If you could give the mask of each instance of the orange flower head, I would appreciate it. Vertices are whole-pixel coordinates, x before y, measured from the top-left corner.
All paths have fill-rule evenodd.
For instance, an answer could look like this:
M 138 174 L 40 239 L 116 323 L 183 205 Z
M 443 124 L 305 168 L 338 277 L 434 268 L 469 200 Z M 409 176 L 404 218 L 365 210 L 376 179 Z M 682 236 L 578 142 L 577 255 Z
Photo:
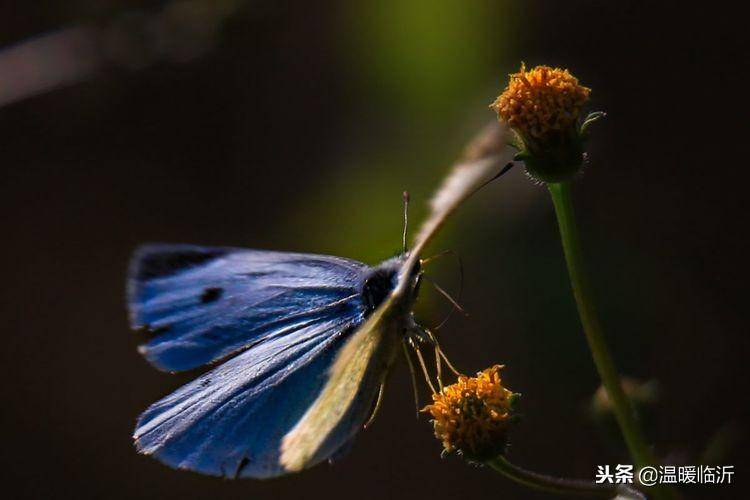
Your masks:
M 542 140 L 553 131 L 564 131 L 577 124 L 583 106 L 588 100 L 591 90 L 579 84 L 577 78 L 570 74 L 568 70 L 546 66 L 538 66 L 527 72 L 523 63 L 519 72 L 511 75 L 509 85 L 490 107 L 498 113 L 498 117 L 519 133 L 522 137 Z
M 500 375 L 501 365 L 496 365 L 478 373 L 476 377 L 459 376 L 457 382 L 444 388 L 432 396 L 434 403 L 421 410 L 431 415 L 436 437 L 442 442 L 445 452 L 458 452 L 470 459 L 485 460 L 503 453 L 507 444 L 507 430 L 515 419 L 513 413 L 513 405 L 518 396 L 503 386 Z

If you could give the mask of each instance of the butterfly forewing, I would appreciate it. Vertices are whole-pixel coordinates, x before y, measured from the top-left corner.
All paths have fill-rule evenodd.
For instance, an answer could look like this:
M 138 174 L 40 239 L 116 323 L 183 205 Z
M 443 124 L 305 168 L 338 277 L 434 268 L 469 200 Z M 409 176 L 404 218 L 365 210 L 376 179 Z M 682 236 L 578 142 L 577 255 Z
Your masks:
M 167 371 L 189 370 L 223 358 L 264 339 L 289 334 L 306 327 L 335 318 L 355 318 L 363 314 L 364 308 L 358 297 L 359 284 L 369 268 L 356 261 L 326 256 L 221 248 L 210 248 L 186 245 L 147 245 L 139 249 L 133 259 L 130 272 L 128 298 L 132 327 L 149 331 L 152 338 L 140 348 L 143 355 L 157 368 Z

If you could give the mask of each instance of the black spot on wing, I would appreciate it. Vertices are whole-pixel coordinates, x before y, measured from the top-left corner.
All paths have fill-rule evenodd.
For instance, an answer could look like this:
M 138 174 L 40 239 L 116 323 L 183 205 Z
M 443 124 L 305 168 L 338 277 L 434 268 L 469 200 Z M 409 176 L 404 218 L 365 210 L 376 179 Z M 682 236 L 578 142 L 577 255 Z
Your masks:
M 151 327 L 152 326 L 147 324 L 137 328 L 137 333 L 141 334 L 147 339 L 151 339 L 163 333 L 165 333 L 171 329 L 171 325 L 168 325 L 155 328 Z
M 172 248 L 167 247 L 163 248 L 147 249 L 137 256 L 135 272 L 135 279 L 142 281 L 170 275 L 189 268 L 196 266 L 224 255 L 226 251 L 219 249 L 187 249 L 178 247 Z
M 245 455 L 238 464 L 234 474 L 234 479 L 238 478 L 242 472 L 242 471 L 250 462 L 249 458 Z
M 212 287 L 210 288 L 206 288 L 200 298 L 201 303 L 206 304 L 213 302 L 219 299 L 223 294 L 224 290 L 219 287 Z

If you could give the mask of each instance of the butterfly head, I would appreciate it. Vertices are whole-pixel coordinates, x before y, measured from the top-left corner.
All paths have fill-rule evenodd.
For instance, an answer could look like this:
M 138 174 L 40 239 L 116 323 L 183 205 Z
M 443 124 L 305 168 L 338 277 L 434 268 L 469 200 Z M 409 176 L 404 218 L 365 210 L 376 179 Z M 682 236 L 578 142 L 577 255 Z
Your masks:
M 401 277 L 408 259 L 408 254 L 402 254 L 385 261 L 370 270 L 362 281 L 361 292 L 367 315 L 373 312 L 399 284 L 400 279 L 407 279 L 407 292 L 408 298 L 406 302 L 410 305 L 416 297 L 418 293 L 422 275 L 421 266 L 418 259 L 413 267 L 408 271 L 408 275 L 404 278 Z

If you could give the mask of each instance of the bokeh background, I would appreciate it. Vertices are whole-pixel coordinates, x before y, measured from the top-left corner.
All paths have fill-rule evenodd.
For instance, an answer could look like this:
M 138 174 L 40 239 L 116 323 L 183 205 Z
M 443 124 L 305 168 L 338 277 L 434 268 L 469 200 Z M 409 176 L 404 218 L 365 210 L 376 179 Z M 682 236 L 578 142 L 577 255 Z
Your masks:
M 128 330 L 123 295 L 128 254 L 145 241 L 187 242 L 336 254 L 376 263 L 399 250 L 402 189 L 411 191 L 415 224 L 426 214 L 426 201 L 468 139 L 494 115 L 486 108 L 521 62 L 567 66 L 593 91 L 591 107 L 609 114 L 594 130 L 588 169 L 576 184 L 576 207 L 608 337 L 623 373 L 647 383 L 643 416 L 659 455 L 674 464 L 736 464 L 735 486 L 685 489 L 687 498 L 742 498 L 746 476 L 748 356 L 746 289 L 746 86 L 736 65 L 745 55 L 743 18 L 722 2 L 660 2 L 403 0 L 310 2 L 176 0 L 168 1 L 49 1 L 0 3 L 0 195 L 3 264 L 0 411 L 2 490 L 12 498 L 291 498 L 365 499 L 546 498 L 455 458 L 443 458 L 426 419 L 415 420 L 408 374 L 402 362 L 392 375 L 381 414 L 344 461 L 280 480 L 232 482 L 174 471 L 134 452 L 130 436 L 138 413 L 188 379 L 152 370 L 137 353 L 138 336 Z M 465 373 L 505 362 L 508 386 L 522 393 L 524 419 L 513 433 L 510 457 L 520 465 L 546 473 L 593 479 L 596 464 L 629 463 L 604 416 L 592 417 L 589 404 L 598 384 L 569 291 L 550 201 L 518 168 L 474 197 L 451 222 L 435 249 L 452 248 L 461 254 L 466 272 L 461 301 L 472 317 L 453 317 L 441 333 L 444 348 Z M 418 313 L 425 324 L 438 324 L 450 306 L 425 286 Z M 459 290 L 457 263 L 446 258 L 429 271 L 446 289 Z

